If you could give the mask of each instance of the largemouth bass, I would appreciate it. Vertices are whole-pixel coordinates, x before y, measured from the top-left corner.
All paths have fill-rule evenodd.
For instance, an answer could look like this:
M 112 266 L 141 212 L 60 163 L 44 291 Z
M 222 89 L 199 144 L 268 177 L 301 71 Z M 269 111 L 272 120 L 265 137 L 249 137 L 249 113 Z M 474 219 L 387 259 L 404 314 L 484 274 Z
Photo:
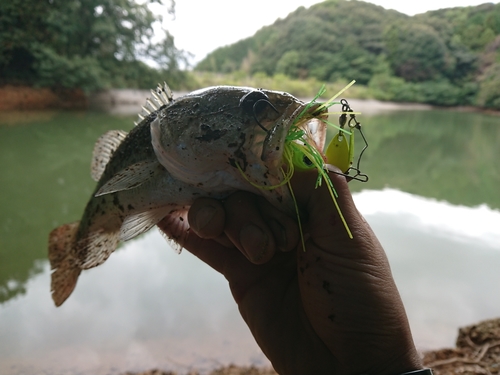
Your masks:
M 80 221 L 60 226 L 51 232 L 49 238 L 49 258 L 51 266 L 51 293 L 56 306 L 60 306 L 74 290 L 81 271 L 100 265 L 109 257 L 121 241 L 125 241 L 147 231 L 166 217 L 170 223 L 174 240 L 186 232 L 189 225 L 186 219 L 187 210 L 197 196 L 223 198 L 237 190 L 246 190 L 263 196 L 282 211 L 294 214 L 294 205 L 287 185 L 283 183 L 283 149 L 288 130 L 297 117 L 306 118 L 301 124 L 319 149 L 323 148 L 325 137 L 325 124 L 319 120 L 326 110 L 305 103 L 286 93 L 253 88 L 221 86 L 199 90 L 175 100 L 167 85 L 152 91 L 153 99 L 148 101 L 145 118 L 129 133 L 111 130 L 99 138 L 95 146 L 91 171 L 92 177 L 98 182 Z

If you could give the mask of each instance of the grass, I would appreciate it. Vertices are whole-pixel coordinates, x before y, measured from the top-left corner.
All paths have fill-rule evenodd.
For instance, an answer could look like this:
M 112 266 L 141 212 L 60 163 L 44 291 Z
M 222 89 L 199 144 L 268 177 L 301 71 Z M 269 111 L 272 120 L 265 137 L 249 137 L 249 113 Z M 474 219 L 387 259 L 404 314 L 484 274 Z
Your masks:
M 317 93 L 320 87 L 325 83 L 326 93 L 338 92 L 348 84 L 350 80 L 331 82 L 321 82 L 314 78 L 309 78 L 301 80 L 291 78 L 282 74 L 275 75 L 271 77 L 261 73 L 257 73 L 251 76 L 243 72 L 238 72 L 227 74 L 194 71 L 190 73 L 189 85 L 188 89 L 195 89 L 205 87 L 222 85 L 241 86 L 246 86 L 258 88 L 264 88 L 269 90 L 284 91 L 300 98 L 313 98 Z M 348 94 L 348 98 L 365 99 L 373 97 L 366 86 L 356 84 L 349 89 Z M 328 99 L 328 95 L 325 94 L 321 99 Z

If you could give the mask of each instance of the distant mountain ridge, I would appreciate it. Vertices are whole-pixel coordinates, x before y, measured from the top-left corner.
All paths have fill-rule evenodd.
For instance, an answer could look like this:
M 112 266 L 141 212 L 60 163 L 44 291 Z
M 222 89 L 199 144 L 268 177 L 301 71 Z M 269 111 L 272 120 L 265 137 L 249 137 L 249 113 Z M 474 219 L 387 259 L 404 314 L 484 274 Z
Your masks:
M 195 70 L 225 73 L 240 71 L 250 74 L 264 73 L 270 76 L 284 74 L 293 78 L 313 77 L 321 81 L 356 80 L 370 88 L 378 99 L 422 102 L 444 105 L 472 105 L 500 109 L 500 4 L 486 3 L 475 7 L 449 8 L 411 16 L 361 1 L 327 0 L 307 8 L 300 7 L 285 18 L 261 29 L 252 36 L 231 45 L 219 48 L 211 53 L 196 66 Z

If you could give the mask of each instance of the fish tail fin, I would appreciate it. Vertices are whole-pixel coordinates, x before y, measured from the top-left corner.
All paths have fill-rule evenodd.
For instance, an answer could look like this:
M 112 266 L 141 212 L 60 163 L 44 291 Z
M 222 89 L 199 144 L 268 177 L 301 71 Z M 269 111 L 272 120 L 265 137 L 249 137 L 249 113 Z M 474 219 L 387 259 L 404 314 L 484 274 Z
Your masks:
M 49 236 L 49 252 L 48 256 L 52 270 L 51 279 L 51 289 L 52 297 L 56 306 L 60 306 L 69 296 L 75 288 L 81 269 L 78 265 L 72 250 L 79 225 L 79 221 L 73 223 L 65 224 L 53 230 Z

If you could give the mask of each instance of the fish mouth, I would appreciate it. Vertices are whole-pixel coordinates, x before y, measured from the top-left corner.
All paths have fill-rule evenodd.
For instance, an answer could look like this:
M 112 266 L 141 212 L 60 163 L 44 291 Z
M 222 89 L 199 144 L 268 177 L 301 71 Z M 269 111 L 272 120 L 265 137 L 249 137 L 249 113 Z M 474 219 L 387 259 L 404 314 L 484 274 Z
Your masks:
M 303 130 L 309 144 L 315 147 L 322 155 L 326 137 L 326 125 L 324 121 L 328 117 L 327 112 L 327 108 L 321 108 L 321 103 L 301 103 L 297 106 L 289 106 L 276 122 L 274 126 L 268 132 L 263 144 L 261 160 L 268 165 L 272 165 L 276 167 L 281 167 L 283 154 L 286 142 L 292 142 L 287 137 L 291 130 Z

